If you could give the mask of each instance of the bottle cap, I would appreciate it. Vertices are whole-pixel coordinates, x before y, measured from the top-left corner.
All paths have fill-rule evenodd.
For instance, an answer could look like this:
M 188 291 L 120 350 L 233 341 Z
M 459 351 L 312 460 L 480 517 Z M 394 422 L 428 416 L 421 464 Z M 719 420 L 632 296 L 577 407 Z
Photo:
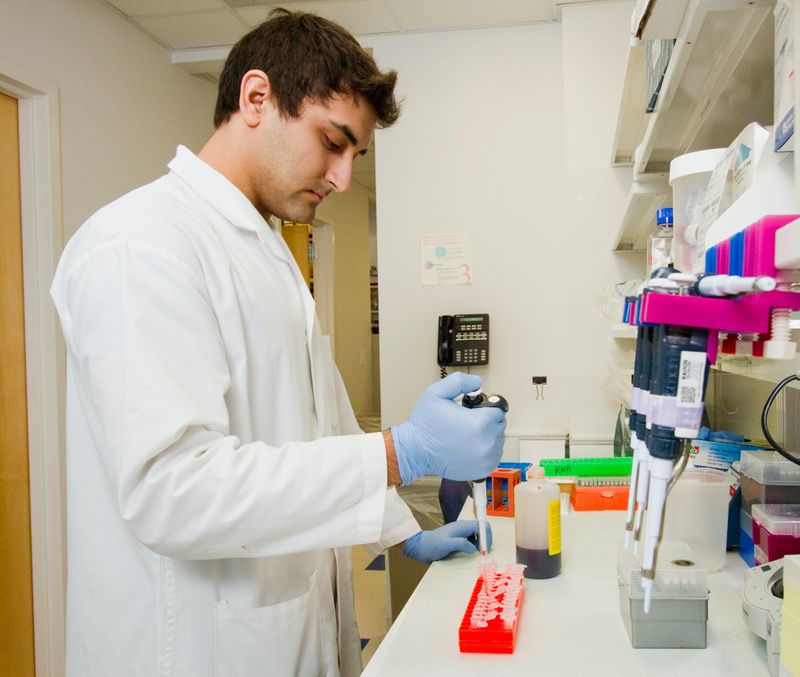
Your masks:
M 545 476 L 545 469 L 540 466 L 531 466 L 528 470 L 527 475 L 527 479 L 543 479 Z
M 673 208 L 663 208 L 656 211 L 656 222 L 658 226 L 673 226 Z

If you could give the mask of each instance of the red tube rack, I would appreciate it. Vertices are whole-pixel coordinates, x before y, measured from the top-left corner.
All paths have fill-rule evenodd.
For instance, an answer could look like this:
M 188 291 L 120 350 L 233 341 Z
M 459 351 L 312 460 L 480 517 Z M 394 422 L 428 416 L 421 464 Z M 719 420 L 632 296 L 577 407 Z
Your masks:
M 476 627 L 472 625 L 472 614 L 479 596 L 483 589 L 484 585 L 483 575 L 479 575 L 474 587 L 468 604 L 459 628 L 459 650 L 463 653 L 485 653 L 508 654 L 513 653 L 522 600 L 524 592 L 522 584 L 522 573 L 518 575 L 520 587 L 514 608 L 513 618 L 509 624 L 499 616 L 487 621 L 486 627 Z M 495 584 L 501 583 L 507 576 L 504 572 L 498 572 L 494 577 Z M 502 602 L 505 595 L 504 591 L 498 591 L 495 596 L 498 602 Z

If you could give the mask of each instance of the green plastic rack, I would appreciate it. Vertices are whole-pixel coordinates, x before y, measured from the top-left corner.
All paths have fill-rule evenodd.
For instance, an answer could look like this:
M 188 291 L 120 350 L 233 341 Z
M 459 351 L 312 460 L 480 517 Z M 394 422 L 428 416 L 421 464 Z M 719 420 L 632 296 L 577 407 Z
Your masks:
M 632 458 L 628 457 L 607 457 L 603 458 L 575 458 L 541 459 L 539 463 L 545 470 L 545 477 L 557 476 L 595 477 L 606 476 L 622 476 L 631 474 Z

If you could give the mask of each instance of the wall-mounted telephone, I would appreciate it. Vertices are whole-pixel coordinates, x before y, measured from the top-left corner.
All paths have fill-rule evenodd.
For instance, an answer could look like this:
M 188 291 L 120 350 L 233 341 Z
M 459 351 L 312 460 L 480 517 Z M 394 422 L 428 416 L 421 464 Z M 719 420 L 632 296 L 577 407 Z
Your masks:
M 437 361 L 440 366 L 463 366 L 484 365 L 488 364 L 489 352 L 489 314 L 462 314 L 451 316 L 447 315 L 439 316 L 438 325 L 437 354 Z

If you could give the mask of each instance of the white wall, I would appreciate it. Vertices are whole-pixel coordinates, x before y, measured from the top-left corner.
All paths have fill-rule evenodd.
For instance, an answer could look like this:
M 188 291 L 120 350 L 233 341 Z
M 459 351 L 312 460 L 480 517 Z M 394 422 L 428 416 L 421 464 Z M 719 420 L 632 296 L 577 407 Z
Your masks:
M 612 438 L 617 403 L 603 392 L 607 366 L 614 346 L 609 322 L 599 316 L 596 297 L 604 286 L 641 274 L 642 262 L 611 253 L 612 238 L 624 210 L 630 171 L 610 169 L 611 149 L 624 72 L 631 2 L 565 7 L 563 23 L 506 28 L 370 38 L 369 45 L 381 67 L 399 70 L 398 88 L 406 103 L 398 125 L 377 135 L 376 163 L 381 323 L 381 394 L 384 425 L 405 419 L 422 389 L 438 377 L 435 348 L 437 314 L 487 311 L 491 316 L 491 358 L 489 366 L 472 369 L 483 377 L 487 389 L 503 393 L 510 400 L 509 434 L 525 436 L 569 432 L 580 437 Z M 471 286 L 422 287 L 420 283 L 419 238 L 424 232 L 467 232 L 472 238 L 474 282 Z M 547 375 L 544 401 L 537 401 L 532 375 Z
M 6 0 L 0 4 L 0 59 L 17 65 L 38 78 L 58 85 L 60 97 L 63 221 L 66 241 L 78 226 L 98 208 L 122 194 L 163 174 L 179 142 L 197 151 L 213 129 L 212 120 L 216 89 L 213 83 L 194 77 L 169 63 L 169 53 L 131 25 L 122 16 L 97 0 Z
M 473 369 L 483 377 L 487 388 L 504 394 L 511 403 L 509 429 L 566 430 L 568 423 L 568 356 L 561 336 L 565 325 L 564 280 L 563 94 L 561 76 L 561 25 L 551 24 L 499 29 L 450 32 L 376 38 L 371 43 L 380 66 L 399 70 L 398 90 L 406 102 L 398 125 L 377 135 L 376 164 L 381 326 L 381 395 L 384 424 L 405 419 L 422 389 L 439 377 L 435 357 L 437 315 L 488 311 L 492 326 L 490 366 Z M 419 240 L 422 233 L 454 231 L 470 234 L 473 253 L 473 285 L 425 287 L 420 285 Z M 530 376 L 546 373 L 551 382 L 545 402 L 536 402 Z
M 569 309 L 566 341 L 569 354 L 570 434 L 576 437 L 613 437 L 613 426 L 619 403 L 609 391 L 609 371 L 622 350 L 631 350 L 634 344 L 610 338 L 610 322 L 599 313 L 599 297 L 615 282 L 643 277 L 645 260 L 641 254 L 612 252 L 613 240 L 623 216 L 632 174 L 630 167 L 611 169 L 610 162 L 625 71 L 630 21 L 634 2 L 564 6 L 562 12 L 564 107 L 564 138 L 567 253 L 564 257 L 573 273 L 567 278 L 565 299 Z

